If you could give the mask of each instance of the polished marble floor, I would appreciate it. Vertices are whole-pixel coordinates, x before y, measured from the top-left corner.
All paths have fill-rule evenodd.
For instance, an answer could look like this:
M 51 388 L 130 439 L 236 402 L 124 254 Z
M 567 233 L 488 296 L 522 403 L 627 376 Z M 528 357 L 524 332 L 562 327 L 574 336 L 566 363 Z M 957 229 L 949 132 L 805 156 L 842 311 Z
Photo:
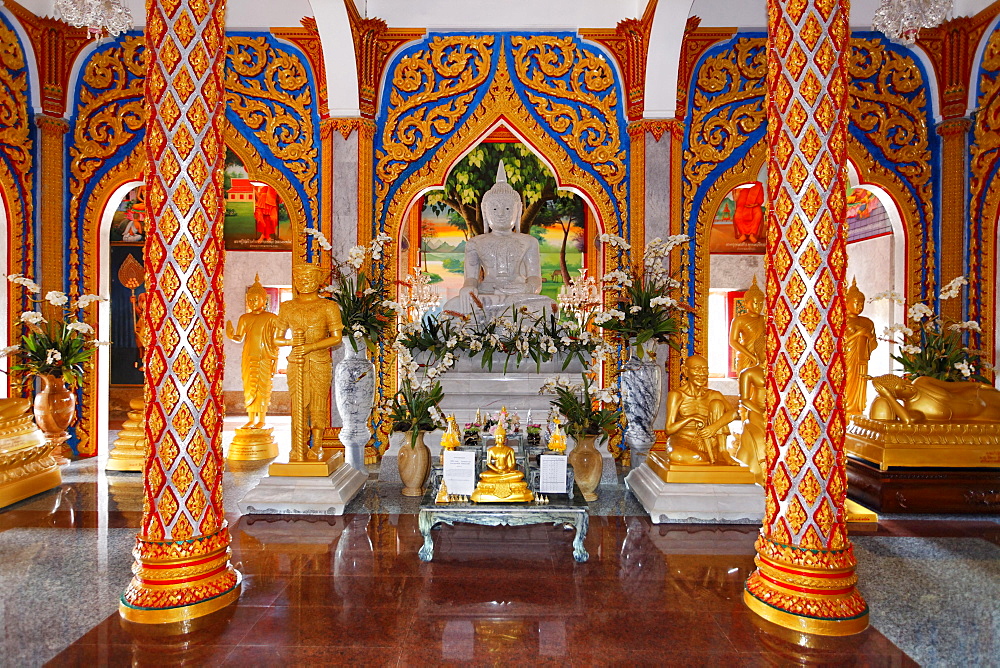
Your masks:
M 234 502 L 261 477 L 260 466 L 225 474 L 226 510 L 233 532 L 233 561 L 244 577 L 241 600 L 181 637 L 156 637 L 147 628 L 124 628 L 117 615 L 117 599 L 130 577 L 131 548 L 141 514 L 141 481 L 137 474 L 104 473 L 101 459 L 71 463 L 62 487 L 0 511 L 0 666 L 73 665 L 731 665 L 1000 665 L 1000 523 L 989 517 L 884 518 L 876 530 L 854 534 L 861 590 L 871 605 L 872 628 L 860 635 L 800 645 L 748 614 L 741 601 L 743 582 L 752 569 L 756 525 L 651 525 L 627 492 L 607 490 L 601 503 L 594 506 L 586 544 L 591 560 L 579 565 L 571 559 L 572 532 L 557 527 L 442 527 L 435 540 L 435 560 L 423 564 L 415 555 L 421 543 L 413 502 L 401 498 L 393 487 L 370 480 L 363 494 L 339 518 L 240 517 Z

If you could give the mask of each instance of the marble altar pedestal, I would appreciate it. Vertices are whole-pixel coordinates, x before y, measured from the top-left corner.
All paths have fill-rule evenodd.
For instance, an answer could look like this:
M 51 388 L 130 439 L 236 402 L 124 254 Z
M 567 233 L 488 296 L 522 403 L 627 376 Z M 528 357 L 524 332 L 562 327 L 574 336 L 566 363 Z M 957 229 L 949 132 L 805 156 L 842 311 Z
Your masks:
M 343 462 L 330 476 L 281 476 L 267 475 L 237 503 L 243 514 L 342 515 L 346 506 L 361 490 L 368 478 L 367 473 L 360 471 Z
M 625 479 L 626 486 L 638 499 L 654 524 L 670 522 L 715 523 L 760 523 L 764 516 L 764 489 L 754 484 L 667 483 L 646 463 L 628 473 Z

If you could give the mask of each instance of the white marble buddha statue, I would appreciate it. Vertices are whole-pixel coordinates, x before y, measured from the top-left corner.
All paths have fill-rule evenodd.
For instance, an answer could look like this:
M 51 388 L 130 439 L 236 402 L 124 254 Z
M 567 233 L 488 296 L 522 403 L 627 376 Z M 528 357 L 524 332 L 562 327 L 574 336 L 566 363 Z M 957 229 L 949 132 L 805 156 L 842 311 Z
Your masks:
M 535 313 L 554 303 L 552 299 L 540 294 L 542 284 L 539 243 L 533 236 L 516 231 L 523 209 L 520 195 L 507 182 L 505 169 L 502 160 L 498 167 L 496 184 L 482 197 L 481 205 L 486 233 L 472 237 L 466 244 L 464 274 L 464 284 L 458 296 L 445 303 L 445 309 L 468 314 L 481 305 L 490 317 L 496 317 L 511 306 L 526 306 Z

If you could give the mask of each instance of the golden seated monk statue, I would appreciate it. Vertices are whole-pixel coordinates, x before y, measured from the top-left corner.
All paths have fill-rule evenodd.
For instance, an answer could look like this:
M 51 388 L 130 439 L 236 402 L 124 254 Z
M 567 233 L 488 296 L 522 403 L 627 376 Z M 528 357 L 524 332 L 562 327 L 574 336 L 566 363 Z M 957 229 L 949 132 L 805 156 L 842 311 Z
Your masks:
M 471 497 L 473 502 L 530 502 L 535 498 L 524 479 L 524 474 L 516 468 L 515 451 L 506 444 L 506 430 L 501 422 L 495 432 L 495 445 L 487 449 L 486 469 L 481 473 L 477 486 Z

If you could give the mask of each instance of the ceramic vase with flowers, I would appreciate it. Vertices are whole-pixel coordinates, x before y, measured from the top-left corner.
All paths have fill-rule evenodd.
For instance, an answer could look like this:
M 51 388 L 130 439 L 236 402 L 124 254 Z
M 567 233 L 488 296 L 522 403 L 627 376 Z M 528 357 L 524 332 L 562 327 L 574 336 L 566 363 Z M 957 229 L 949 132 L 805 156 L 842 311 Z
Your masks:
M 392 399 L 387 413 L 392 424 L 392 431 L 406 433 L 400 448 L 398 459 L 399 474 L 404 486 L 402 492 L 404 496 L 418 497 L 423 495 L 425 483 L 430 471 L 430 452 L 424 441 L 425 432 L 443 428 L 446 421 L 438 406 L 443 398 L 443 392 L 440 382 L 418 384 L 411 378 L 406 378 L 401 382 L 400 389 Z
M 63 292 L 49 290 L 41 300 L 32 296 L 41 293 L 41 289 L 32 279 L 16 274 L 7 277 L 11 283 L 22 286 L 27 293 L 27 300 L 35 306 L 47 303 L 51 312 L 62 311 L 58 316 L 47 319 L 40 309 L 24 311 L 19 318 L 27 329 L 19 344 L 3 349 L 0 354 L 15 359 L 10 371 L 23 373 L 40 380 L 41 388 L 34 398 L 34 413 L 37 424 L 48 440 L 64 442 L 70 437 L 67 431 L 75 419 L 76 400 L 75 391 L 83 381 L 87 365 L 95 353 L 98 342 L 93 336 L 94 328 L 80 317 L 91 304 L 105 299 L 95 295 L 84 295 L 73 301 Z M 64 455 L 68 454 L 68 448 L 64 447 Z
M 662 399 L 662 371 L 655 358 L 654 347 L 660 343 L 679 349 L 677 335 L 684 330 L 681 314 L 686 310 L 672 295 L 680 283 L 670 276 L 668 268 L 671 251 L 686 244 L 689 237 L 675 234 L 666 240 L 656 239 L 647 244 L 642 259 L 622 264 L 626 268 L 610 272 L 604 276 L 605 289 L 610 293 L 610 302 L 615 307 L 599 314 L 594 320 L 606 330 L 614 332 L 629 351 L 629 358 L 621 369 L 622 406 L 627 422 L 625 439 L 633 453 L 633 466 L 643 458 L 655 441 L 653 427 Z M 604 233 L 600 239 L 622 254 L 623 261 L 631 247 L 620 237 Z

